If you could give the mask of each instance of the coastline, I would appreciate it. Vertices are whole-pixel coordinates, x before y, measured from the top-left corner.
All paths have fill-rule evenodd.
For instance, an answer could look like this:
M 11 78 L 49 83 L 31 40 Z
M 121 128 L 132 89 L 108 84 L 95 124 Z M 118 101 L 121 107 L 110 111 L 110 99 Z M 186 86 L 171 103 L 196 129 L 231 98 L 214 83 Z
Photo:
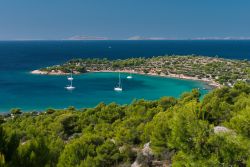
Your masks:
M 112 72 L 129 73 L 142 75 L 155 76 L 164 77 L 180 79 L 189 80 L 199 81 L 207 83 L 210 86 L 215 88 L 219 88 L 223 86 L 222 85 L 218 83 L 213 80 L 208 79 L 206 78 L 202 78 L 200 79 L 196 77 L 192 77 L 181 74 L 180 75 L 176 74 L 169 74 L 167 75 L 163 73 L 157 74 L 159 73 L 154 72 L 150 71 L 152 72 L 145 73 L 141 71 L 127 70 L 91 70 L 93 71 L 88 70 L 86 73 L 91 73 L 91 72 L 95 73 L 100 72 Z M 60 71 L 53 71 L 49 72 L 38 70 L 34 70 L 30 72 L 31 74 L 40 75 L 68 75 L 71 73 L 66 73 L 59 70 Z M 84 73 L 80 73 L 76 71 L 73 71 L 73 74 L 84 74 Z
M 49 72 L 38 70 L 34 70 L 30 72 L 31 74 L 42 75 L 67 75 L 71 73 L 66 73 L 60 70 L 56 71 L 52 70 L 53 71 Z M 81 74 L 79 72 L 75 71 L 72 72 L 75 74 Z

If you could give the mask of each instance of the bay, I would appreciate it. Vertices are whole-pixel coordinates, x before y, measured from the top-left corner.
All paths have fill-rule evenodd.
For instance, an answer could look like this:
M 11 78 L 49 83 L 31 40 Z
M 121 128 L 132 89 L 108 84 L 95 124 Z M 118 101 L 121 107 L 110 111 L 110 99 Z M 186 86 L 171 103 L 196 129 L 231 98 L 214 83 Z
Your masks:
M 73 58 L 97 58 L 121 59 L 133 57 L 147 57 L 176 54 L 181 55 L 191 54 L 209 56 L 215 56 L 233 59 L 250 59 L 250 41 L 197 41 L 187 40 L 185 41 L 0 41 L 0 108 L 0 112 L 4 112 L 8 111 L 12 108 L 18 107 L 25 111 L 42 110 L 49 108 L 64 108 L 70 106 L 74 106 L 78 108 L 89 107 L 93 107 L 100 102 L 110 103 L 115 102 L 122 104 L 127 104 L 131 102 L 135 99 L 145 99 L 152 100 L 157 99 L 163 96 L 170 96 L 179 97 L 183 92 L 192 90 L 194 88 L 201 88 L 203 96 L 209 90 L 203 90 L 204 87 L 209 88 L 206 84 L 201 82 L 158 77 L 139 75 L 135 75 L 131 81 L 126 79 L 127 74 L 122 74 L 122 82 L 124 91 L 120 93 L 114 92 L 113 89 L 118 81 L 118 73 L 91 73 L 75 76 L 74 84 L 77 88 L 71 93 L 64 88 L 68 83 L 66 76 L 49 76 L 33 75 L 29 73 L 32 70 L 43 67 L 62 63 Z

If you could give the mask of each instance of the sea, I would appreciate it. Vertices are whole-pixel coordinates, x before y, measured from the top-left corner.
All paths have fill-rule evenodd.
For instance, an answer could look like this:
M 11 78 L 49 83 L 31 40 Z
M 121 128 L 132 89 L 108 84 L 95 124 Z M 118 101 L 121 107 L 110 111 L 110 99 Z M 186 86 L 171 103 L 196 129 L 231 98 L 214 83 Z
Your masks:
M 30 71 L 44 67 L 63 63 L 73 58 L 95 58 L 124 59 L 134 57 L 149 57 L 165 55 L 194 55 L 213 56 L 231 59 L 250 59 L 250 40 L 197 40 L 141 41 L 116 40 L 100 41 L 66 41 L 60 40 L 58 41 L 0 41 L 0 112 L 7 112 L 13 108 L 19 108 L 25 111 L 42 111 L 51 108 L 63 109 L 72 106 L 79 108 L 93 107 L 101 102 L 108 103 L 115 102 L 119 104 L 128 104 L 137 99 L 155 100 L 163 96 L 172 96 L 178 98 L 184 92 L 188 92 L 195 88 L 200 88 L 203 96 L 208 93 L 211 89 L 206 83 L 195 81 L 140 75 L 133 75 L 133 79 L 129 80 L 125 78 L 129 75 L 125 73 L 121 74 L 122 85 L 124 91 L 120 92 L 116 92 L 113 90 L 118 81 L 118 73 L 90 73 L 74 76 L 73 85 L 77 88 L 72 91 L 65 90 L 65 86 L 69 84 L 66 76 L 57 76 L 35 75 L 30 74 Z

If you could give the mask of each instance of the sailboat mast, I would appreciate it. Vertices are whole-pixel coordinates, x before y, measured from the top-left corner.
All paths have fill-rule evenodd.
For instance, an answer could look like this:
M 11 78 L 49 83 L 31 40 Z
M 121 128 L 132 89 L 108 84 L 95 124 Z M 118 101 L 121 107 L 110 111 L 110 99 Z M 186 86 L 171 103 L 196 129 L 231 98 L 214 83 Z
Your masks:
M 121 87 L 121 83 L 120 74 L 119 72 L 119 87 Z

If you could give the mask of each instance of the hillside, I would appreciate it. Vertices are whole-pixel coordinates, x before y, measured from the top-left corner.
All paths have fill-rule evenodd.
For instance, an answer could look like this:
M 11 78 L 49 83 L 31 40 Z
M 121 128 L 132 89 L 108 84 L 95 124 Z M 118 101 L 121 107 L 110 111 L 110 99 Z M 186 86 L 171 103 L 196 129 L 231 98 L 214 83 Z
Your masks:
M 225 87 L 214 90 L 205 96 L 201 102 L 199 99 L 199 94 L 198 90 L 185 93 L 178 99 L 171 97 L 162 97 L 161 99 L 153 101 L 137 100 L 128 105 L 118 105 L 114 103 L 108 104 L 101 103 L 94 108 L 76 110 L 73 106 L 63 110 L 50 109 L 41 113 L 23 113 L 18 109 L 12 109 L 12 115 L 0 116 L 0 166 L 37 166 L 48 166 L 69 167 L 74 166 L 99 167 L 121 166 L 119 167 L 134 166 L 210 166 L 243 166 L 250 165 L 250 86 L 243 82 L 235 83 L 233 88 Z

